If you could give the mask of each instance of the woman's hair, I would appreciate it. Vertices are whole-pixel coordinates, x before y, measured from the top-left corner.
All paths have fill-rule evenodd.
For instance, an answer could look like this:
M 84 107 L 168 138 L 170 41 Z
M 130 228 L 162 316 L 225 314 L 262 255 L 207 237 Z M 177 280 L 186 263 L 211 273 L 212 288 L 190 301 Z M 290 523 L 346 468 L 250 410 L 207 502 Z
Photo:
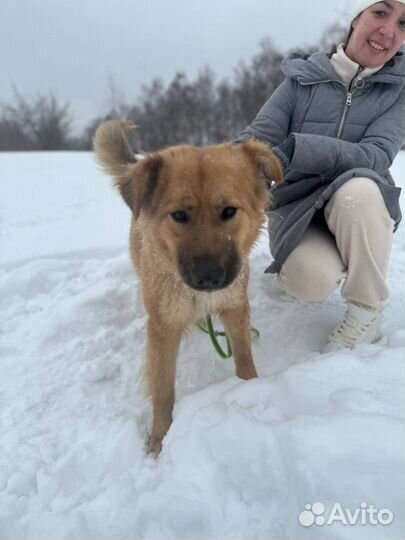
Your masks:
M 346 36 L 343 40 L 343 44 L 344 48 L 346 47 L 353 32 L 353 26 L 351 25 L 349 30 Z M 334 44 L 328 54 L 328 57 L 331 58 L 337 51 L 338 44 Z

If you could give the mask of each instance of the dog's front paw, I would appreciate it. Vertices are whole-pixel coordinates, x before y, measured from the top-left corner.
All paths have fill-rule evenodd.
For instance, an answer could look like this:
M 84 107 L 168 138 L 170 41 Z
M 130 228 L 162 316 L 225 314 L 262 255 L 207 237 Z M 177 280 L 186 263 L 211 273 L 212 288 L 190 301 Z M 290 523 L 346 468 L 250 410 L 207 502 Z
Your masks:
M 239 368 L 236 373 L 237 376 L 242 379 L 247 380 L 248 380 L 259 377 L 253 364 L 250 366 L 244 366 L 243 368 Z
M 154 436 L 151 435 L 148 440 L 147 445 L 147 452 L 154 455 L 156 459 L 159 455 L 162 449 L 162 438 Z

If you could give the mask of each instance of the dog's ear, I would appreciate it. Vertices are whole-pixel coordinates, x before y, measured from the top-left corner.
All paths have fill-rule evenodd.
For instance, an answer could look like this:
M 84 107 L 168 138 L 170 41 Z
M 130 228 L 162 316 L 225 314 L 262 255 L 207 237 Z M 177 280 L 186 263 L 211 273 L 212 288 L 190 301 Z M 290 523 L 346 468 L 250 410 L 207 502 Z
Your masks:
M 279 183 L 283 181 L 283 168 L 280 160 L 274 153 L 269 145 L 259 141 L 251 139 L 241 144 L 242 149 L 249 157 L 254 164 L 259 175 L 261 175 L 266 181 L 268 183 L 274 182 Z
M 146 208 L 150 205 L 157 186 L 163 163 L 163 157 L 157 153 L 149 155 L 144 159 L 138 162 L 129 169 L 127 176 L 115 178 L 115 184 L 118 188 L 124 200 L 130 208 L 133 214 L 135 220 L 138 218 L 142 208 Z

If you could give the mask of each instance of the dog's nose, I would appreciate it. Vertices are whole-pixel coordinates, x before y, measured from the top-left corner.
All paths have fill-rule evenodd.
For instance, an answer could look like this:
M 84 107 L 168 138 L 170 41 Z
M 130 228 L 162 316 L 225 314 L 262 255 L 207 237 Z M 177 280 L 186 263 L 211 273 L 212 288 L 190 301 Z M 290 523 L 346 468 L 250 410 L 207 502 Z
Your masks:
M 205 259 L 195 261 L 193 268 L 192 277 L 193 287 L 200 290 L 210 291 L 222 288 L 224 287 L 226 279 L 226 273 L 224 268 L 213 262 Z

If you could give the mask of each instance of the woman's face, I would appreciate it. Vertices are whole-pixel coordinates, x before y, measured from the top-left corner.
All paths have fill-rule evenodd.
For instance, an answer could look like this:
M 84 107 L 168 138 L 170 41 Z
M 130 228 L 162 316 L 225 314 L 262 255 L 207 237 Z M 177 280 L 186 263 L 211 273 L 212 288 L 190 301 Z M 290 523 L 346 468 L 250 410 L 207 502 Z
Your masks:
M 361 13 L 352 23 L 353 30 L 345 50 L 347 56 L 357 63 L 364 67 L 374 68 L 383 65 L 393 57 L 404 42 L 405 38 L 405 5 L 394 0 L 386 0 L 377 3 Z

